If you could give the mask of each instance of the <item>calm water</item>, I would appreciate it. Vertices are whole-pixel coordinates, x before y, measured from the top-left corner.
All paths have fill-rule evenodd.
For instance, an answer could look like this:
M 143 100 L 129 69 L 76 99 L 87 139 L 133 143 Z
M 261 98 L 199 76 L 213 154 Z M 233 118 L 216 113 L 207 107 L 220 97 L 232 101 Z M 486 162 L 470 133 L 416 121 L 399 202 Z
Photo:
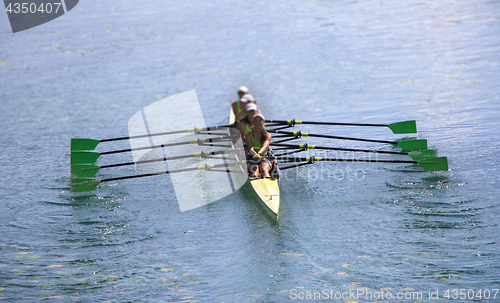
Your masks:
M 428 297 L 429 288 L 443 298 L 446 289 L 486 290 L 500 287 L 499 127 L 500 1 L 473 0 L 457 1 L 311 1 L 239 2 L 218 0 L 209 3 L 150 1 L 82 1 L 68 14 L 50 23 L 12 35 L 6 15 L 0 18 L 0 146 L 0 300 L 21 301 L 92 302 L 96 301 L 281 302 L 316 291 L 423 293 L 424 298 L 392 301 L 436 302 Z M 142 107 L 174 94 L 195 88 L 208 125 L 226 122 L 229 100 L 236 97 L 236 87 L 247 84 L 267 118 L 377 123 L 417 119 L 419 137 L 428 139 L 430 146 L 449 158 L 450 171 L 429 174 L 410 166 L 381 164 L 320 164 L 291 172 L 282 179 L 282 217 L 279 223 L 271 222 L 246 186 L 224 200 L 181 214 L 167 176 L 116 182 L 87 195 L 69 193 L 69 142 L 72 137 L 104 138 L 127 135 L 127 120 Z M 308 126 L 296 130 L 371 138 L 397 139 L 385 129 Z M 388 148 L 383 146 L 311 138 L 302 142 L 320 145 Z M 104 158 L 102 164 L 130 161 L 129 154 Z M 102 176 L 116 176 L 136 173 L 131 167 L 107 172 Z M 331 301 L 388 301 L 358 297 Z M 102 150 L 126 147 L 126 143 L 103 145 Z M 495 300 L 491 298 L 454 300 L 500 302 L 500 293 Z

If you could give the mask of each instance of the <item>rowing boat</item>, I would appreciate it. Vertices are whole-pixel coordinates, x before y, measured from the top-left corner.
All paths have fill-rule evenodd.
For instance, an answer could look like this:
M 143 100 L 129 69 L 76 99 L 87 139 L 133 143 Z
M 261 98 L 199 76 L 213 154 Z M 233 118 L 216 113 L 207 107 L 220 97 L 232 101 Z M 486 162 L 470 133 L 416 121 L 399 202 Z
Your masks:
M 280 199 L 279 178 L 277 177 L 275 178 L 262 178 L 254 179 L 248 178 L 248 182 L 250 183 L 251 187 L 257 196 L 267 213 L 274 219 L 278 220 L 279 216 L 280 203 Z M 235 123 L 235 116 L 231 108 L 229 116 L 229 123 L 231 124 Z M 246 165 L 242 165 L 241 169 L 246 172 Z M 276 163 L 276 176 L 279 176 L 277 165 Z
M 228 184 L 233 192 L 248 182 L 266 211 L 275 219 L 279 219 L 280 205 L 279 172 L 320 162 L 388 163 L 410 164 L 419 166 L 425 171 L 448 171 L 447 157 L 438 157 L 435 150 L 427 149 L 427 139 L 403 138 L 393 141 L 346 137 L 327 134 L 316 134 L 299 131 L 287 131 L 286 129 L 302 124 L 317 125 L 379 127 L 387 127 L 395 134 L 409 134 L 416 133 L 416 125 L 414 120 L 385 124 L 376 124 L 333 122 L 319 122 L 295 120 L 266 120 L 267 131 L 273 134 L 272 143 L 274 164 L 270 171 L 272 178 L 248 178 L 246 156 L 240 144 L 241 137 L 235 125 L 235 116 L 231 109 L 228 125 L 171 130 L 167 128 L 149 133 L 136 132 L 126 137 L 109 138 L 100 140 L 87 138 L 72 138 L 70 147 L 71 179 L 71 191 L 75 193 L 93 191 L 100 183 L 120 180 L 199 171 L 231 173 Z M 96 160 L 103 155 L 139 151 L 150 151 L 186 145 L 196 144 L 204 149 L 221 148 L 225 149 L 173 155 L 168 157 L 134 158 L 134 162 L 117 163 L 105 165 L 95 165 Z M 187 167 L 163 170 L 159 168 L 139 174 L 102 179 L 95 177 L 97 172 L 106 168 L 190 159 L 199 159 L 209 162 L 202 165 L 192 165 L 198 161 L 190 162 Z M 306 137 L 346 140 L 388 144 L 395 148 L 400 148 L 402 151 L 350 148 L 330 146 L 321 146 L 306 144 L 290 144 L 289 141 Z M 312 149 L 321 150 L 333 150 L 341 152 L 371 153 L 406 156 L 412 159 L 384 159 L 332 157 L 298 156 L 289 156 L 296 153 L 301 153 Z M 230 191 L 222 185 L 227 179 L 213 180 L 213 185 L 199 189 L 202 194 L 207 187 L 219 190 L 215 195 L 207 195 L 207 199 L 198 204 L 194 205 L 189 197 L 193 193 L 188 183 L 187 195 L 182 196 L 187 204 L 182 204 L 178 194 L 179 205 L 182 211 L 191 209 L 205 205 L 221 198 Z M 141 141 L 129 149 L 111 150 L 103 152 L 95 151 L 96 146 L 102 142 L 133 140 Z M 199 138 L 165 143 L 162 137 L 180 134 L 190 135 L 195 134 Z M 224 163 L 214 165 L 210 159 L 223 159 Z M 148 137 L 149 144 L 140 140 Z M 136 114 L 142 117 L 142 110 Z M 161 139 L 152 141 L 152 137 Z M 144 127 L 139 129 L 145 131 Z M 280 166 L 278 171 L 278 161 Z

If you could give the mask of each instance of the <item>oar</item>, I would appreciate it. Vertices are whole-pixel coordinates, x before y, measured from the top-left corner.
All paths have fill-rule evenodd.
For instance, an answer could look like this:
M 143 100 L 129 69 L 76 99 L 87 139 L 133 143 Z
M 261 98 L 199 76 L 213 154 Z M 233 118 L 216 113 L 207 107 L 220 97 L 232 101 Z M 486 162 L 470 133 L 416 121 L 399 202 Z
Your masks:
M 312 134 L 304 132 L 298 131 L 293 132 L 278 130 L 266 130 L 271 133 L 290 135 L 298 138 L 307 136 L 312 137 L 327 138 L 334 139 L 347 140 L 368 142 L 381 143 L 396 145 L 404 151 L 422 150 L 427 149 L 427 139 L 402 139 L 394 141 L 380 140 L 368 139 L 356 138 L 339 136 L 316 134 Z
M 229 149 L 227 150 L 211 152 L 206 152 L 202 151 L 198 153 L 193 154 L 170 157 L 166 157 L 159 159 L 144 160 L 135 162 L 128 162 L 116 164 L 97 166 L 99 165 L 85 164 L 75 164 L 71 166 L 71 173 L 72 177 L 78 178 L 85 177 L 94 177 L 100 169 L 138 164 L 142 164 L 147 163 L 164 161 L 181 159 L 195 157 L 199 157 L 204 158 L 212 155 L 227 154 L 238 149 Z
M 405 121 L 387 124 L 373 124 L 351 123 L 324 122 L 315 122 L 295 120 L 266 120 L 266 123 L 270 123 L 292 125 L 306 124 L 319 125 L 328 125 L 351 126 L 356 126 L 379 127 L 389 127 L 394 134 L 402 134 L 415 133 L 417 132 L 416 125 L 416 121 L 414 120 Z
M 168 147 L 180 145 L 195 144 L 200 144 L 214 142 L 221 142 L 226 141 L 233 138 L 239 137 L 239 134 L 232 136 L 224 136 L 212 138 L 195 139 L 193 140 L 178 142 L 167 144 L 155 145 L 146 147 L 142 147 L 131 149 L 127 149 L 111 151 L 104 152 L 90 151 L 72 151 L 70 157 L 70 161 L 71 165 L 80 164 L 92 164 L 102 155 L 110 154 L 127 152 L 139 150 L 146 150 L 156 148 Z
M 237 161 L 235 162 L 221 164 L 201 165 L 196 167 L 174 170 L 143 174 L 112 178 L 105 179 L 87 178 L 75 178 L 71 180 L 71 192 L 82 192 L 91 191 L 95 190 L 97 185 L 103 182 L 113 181 L 120 180 L 145 177 L 160 175 L 191 171 L 201 170 L 205 170 L 209 171 L 215 168 L 228 167 L 233 166 L 237 166 L 244 161 Z M 232 171 L 227 169 L 223 171 L 231 172 Z M 221 171 L 220 169 L 215 171 Z
M 200 128 L 191 128 L 186 130 L 182 130 L 165 132 L 149 134 L 132 136 L 105 139 L 97 140 L 99 139 L 79 138 L 73 138 L 72 137 L 70 151 L 88 150 L 94 150 L 97 145 L 101 142 L 119 141 L 122 140 L 141 138 L 148 137 L 167 135 L 183 133 L 193 133 L 208 132 L 216 130 L 225 129 L 229 127 L 234 127 L 234 125 L 223 125 L 221 126 L 210 127 Z
M 370 153 L 393 154 L 398 155 L 407 155 L 411 157 L 415 160 L 418 160 L 424 158 L 435 157 L 435 150 L 426 149 L 426 150 L 411 152 L 406 152 L 384 151 L 377 150 L 357 149 L 347 148 L 331 147 L 319 146 L 304 144 L 290 144 L 274 143 L 269 144 L 272 146 L 282 147 L 286 149 L 305 149 L 303 150 L 312 149 L 335 150 L 342 151 L 365 152 Z
M 278 157 L 277 155 L 276 159 L 280 161 L 293 162 L 310 162 L 312 163 L 320 161 L 341 162 L 358 162 L 381 163 L 402 163 L 417 164 L 422 167 L 426 171 L 444 171 L 448 170 L 448 165 L 446 157 L 438 157 L 428 158 L 416 161 L 398 160 L 387 160 L 365 159 L 349 159 L 335 158 L 309 157 Z

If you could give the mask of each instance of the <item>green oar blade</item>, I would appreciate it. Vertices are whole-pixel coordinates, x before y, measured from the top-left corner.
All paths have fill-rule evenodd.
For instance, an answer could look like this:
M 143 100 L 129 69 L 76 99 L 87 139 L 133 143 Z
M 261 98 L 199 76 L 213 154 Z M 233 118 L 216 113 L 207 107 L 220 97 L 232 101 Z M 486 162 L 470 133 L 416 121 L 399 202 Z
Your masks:
M 71 175 L 76 178 L 85 177 L 94 177 L 99 169 L 100 169 L 100 166 L 88 164 L 76 164 L 71 166 Z
M 97 186 L 101 181 L 100 179 L 90 178 L 75 178 L 71 180 L 71 192 L 82 192 L 91 191 L 95 190 Z
M 447 158 L 445 157 L 434 157 L 432 158 L 428 158 L 418 161 L 418 165 L 419 165 L 426 171 L 447 171 L 448 169 L 448 165 Z
M 416 121 L 414 120 L 408 120 L 410 121 L 405 121 L 388 124 L 388 126 L 394 134 L 404 134 L 415 133 L 417 132 L 416 125 Z
M 72 138 L 71 141 L 71 145 L 70 150 L 75 151 L 94 150 L 97 145 L 98 145 L 100 141 L 95 139 L 79 138 Z
M 422 150 L 427 149 L 427 140 L 425 139 L 399 139 L 401 140 L 397 140 L 398 145 L 403 151 L 408 152 L 406 151 Z
M 71 157 L 70 161 L 71 165 L 78 164 L 92 164 L 99 158 L 100 154 L 99 152 L 93 151 L 74 151 L 72 152 L 71 153 Z
M 413 156 L 409 156 L 415 161 L 419 161 L 425 159 L 434 157 L 435 156 L 425 155 L 417 155 Z
M 425 150 L 417 151 L 408 153 L 411 158 L 416 161 L 417 161 L 428 158 L 435 157 L 436 155 L 436 151 L 431 149 L 427 149 Z

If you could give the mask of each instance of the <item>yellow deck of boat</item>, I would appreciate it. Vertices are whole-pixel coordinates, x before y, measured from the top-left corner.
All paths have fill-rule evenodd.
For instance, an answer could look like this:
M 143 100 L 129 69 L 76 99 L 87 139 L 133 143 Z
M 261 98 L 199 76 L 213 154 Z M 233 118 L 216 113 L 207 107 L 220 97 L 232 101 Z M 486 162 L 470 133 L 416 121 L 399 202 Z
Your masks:
M 249 180 L 251 187 L 265 207 L 266 211 L 274 218 L 277 219 L 279 218 L 280 198 L 279 179 L 261 178 L 259 179 Z M 234 124 L 235 120 L 235 116 L 231 108 L 229 116 L 229 122 Z M 242 168 L 246 171 L 246 166 Z

